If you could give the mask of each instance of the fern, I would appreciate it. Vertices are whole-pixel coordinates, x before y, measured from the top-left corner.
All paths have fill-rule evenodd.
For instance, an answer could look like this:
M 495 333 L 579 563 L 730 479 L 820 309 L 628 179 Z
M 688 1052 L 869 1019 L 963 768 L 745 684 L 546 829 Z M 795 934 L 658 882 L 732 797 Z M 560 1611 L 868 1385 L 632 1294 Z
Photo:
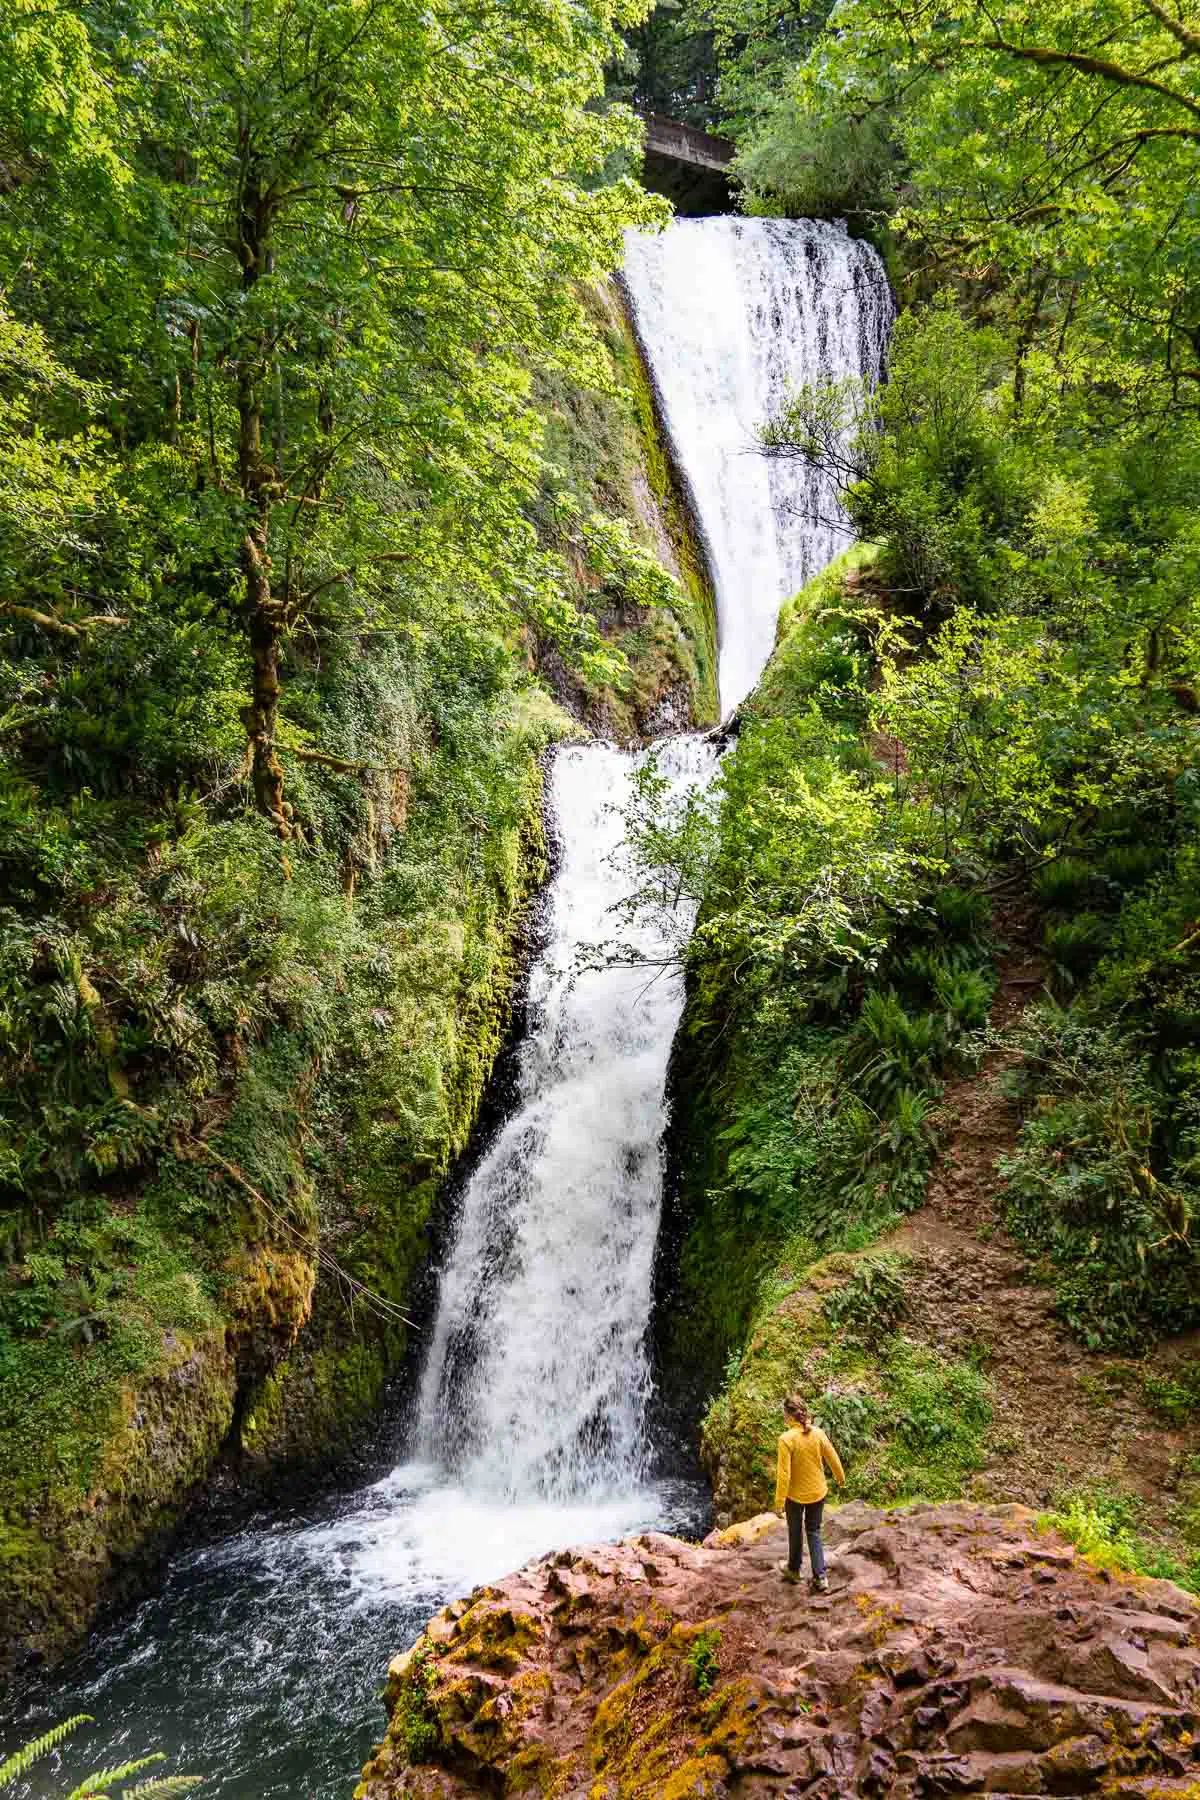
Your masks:
M 19 1750 L 0 1766 L 0 1786 L 7 1785 L 25 1773 L 35 1762 L 55 1748 L 79 1725 L 92 1720 L 92 1715 L 80 1714 L 74 1716 Z M 67 1800 L 112 1800 L 113 1785 L 135 1776 L 151 1765 L 165 1760 L 164 1753 L 158 1752 L 125 1764 L 94 1772 L 73 1789 Z M 121 1800 L 173 1800 L 199 1784 L 202 1778 L 177 1775 L 156 1778 L 122 1789 Z
M 92 1722 L 92 1715 L 80 1714 L 68 1719 L 18 1751 L 0 1766 L 0 1786 L 9 1784 L 25 1773 L 33 1764 L 58 1746 L 81 1723 Z
M 126 1764 L 101 1770 L 87 1777 L 72 1791 L 66 1800 L 103 1800 L 116 1782 L 130 1778 L 152 1764 L 166 1760 L 163 1752 L 157 1752 Z
M 200 1784 L 202 1777 L 178 1775 L 156 1779 L 122 1790 L 122 1800 L 172 1800 Z

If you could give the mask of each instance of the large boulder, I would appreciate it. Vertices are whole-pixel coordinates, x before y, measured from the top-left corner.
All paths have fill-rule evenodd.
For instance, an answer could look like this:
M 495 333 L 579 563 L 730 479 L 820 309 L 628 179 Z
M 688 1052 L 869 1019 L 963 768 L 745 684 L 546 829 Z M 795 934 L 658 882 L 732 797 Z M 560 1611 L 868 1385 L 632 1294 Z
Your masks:
M 966 1795 L 1183 1796 L 1200 1793 L 1200 1601 L 1169 1583 L 1113 1575 L 1094 1567 L 1023 1508 L 950 1504 L 884 1512 L 854 1502 L 829 1517 L 830 1593 L 820 1596 L 782 1582 L 783 1524 L 763 1518 L 697 1546 L 654 1533 L 601 1549 L 560 1551 L 444 1610 L 390 1670 L 388 1735 L 364 1771 L 357 1800 L 440 1800 L 469 1795 L 552 1795 L 564 1800 L 682 1800 L 686 1796 L 803 1796 L 805 1800 Z

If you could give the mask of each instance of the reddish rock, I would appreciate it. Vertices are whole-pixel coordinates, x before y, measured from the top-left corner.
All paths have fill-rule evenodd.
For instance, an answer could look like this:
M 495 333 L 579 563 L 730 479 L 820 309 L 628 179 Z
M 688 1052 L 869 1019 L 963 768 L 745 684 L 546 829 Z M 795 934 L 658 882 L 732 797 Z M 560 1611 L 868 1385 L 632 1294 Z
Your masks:
M 773 1794 L 783 1800 L 910 1800 L 943 1794 L 1182 1797 L 1200 1788 L 1200 1603 L 1171 1584 L 1102 1575 L 1019 1507 L 936 1506 L 882 1513 L 854 1503 L 829 1518 L 830 1596 L 819 1599 L 780 1580 L 783 1525 L 761 1518 L 695 1546 L 655 1534 L 600 1549 L 555 1553 L 438 1615 L 417 1647 L 392 1664 L 389 1735 L 365 1770 L 358 1800 L 444 1800 L 496 1794 L 578 1800 L 753 1800 Z

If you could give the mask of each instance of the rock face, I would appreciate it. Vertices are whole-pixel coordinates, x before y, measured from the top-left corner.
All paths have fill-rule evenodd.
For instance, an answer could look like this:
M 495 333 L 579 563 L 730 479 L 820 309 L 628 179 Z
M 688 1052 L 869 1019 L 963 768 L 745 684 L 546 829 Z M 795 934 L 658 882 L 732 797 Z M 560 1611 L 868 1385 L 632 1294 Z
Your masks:
M 568 1800 L 660 1800 L 777 1795 L 815 1800 L 962 1795 L 1200 1796 L 1200 1602 L 1168 1583 L 1113 1576 L 1094 1568 L 1023 1508 L 951 1504 L 884 1513 L 853 1502 L 827 1520 L 831 1591 L 824 1597 L 782 1583 L 778 1567 L 786 1542 L 782 1523 L 767 1514 L 694 1545 L 653 1533 L 606 1549 L 558 1552 L 444 1610 L 389 1671 L 389 1734 L 365 1770 L 355 1800 L 449 1800 L 450 1796 L 543 1795 Z

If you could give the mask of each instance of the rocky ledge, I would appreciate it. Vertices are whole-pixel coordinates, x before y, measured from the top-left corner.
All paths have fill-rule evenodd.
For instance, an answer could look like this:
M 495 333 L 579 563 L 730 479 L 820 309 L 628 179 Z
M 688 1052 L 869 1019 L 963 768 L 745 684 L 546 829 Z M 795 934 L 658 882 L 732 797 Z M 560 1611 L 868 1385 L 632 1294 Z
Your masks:
M 852 1503 L 829 1518 L 830 1593 L 820 1597 L 780 1580 L 783 1526 L 769 1514 L 712 1536 L 701 1547 L 653 1533 L 607 1548 L 555 1553 L 443 1610 L 389 1672 L 389 1734 L 364 1772 L 356 1800 L 425 1800 L 429 1797 L 536 1795 L 581 1800 L 681 1800 L 686 1796 L 802 1796 L 807 1800 L 966 1794 L 1200 1798 L 1200 1603 L 1170 1583 L 1116 1576 L 1094 1567 L 1023 1508 L 946 1505 L 883 1512 Z

